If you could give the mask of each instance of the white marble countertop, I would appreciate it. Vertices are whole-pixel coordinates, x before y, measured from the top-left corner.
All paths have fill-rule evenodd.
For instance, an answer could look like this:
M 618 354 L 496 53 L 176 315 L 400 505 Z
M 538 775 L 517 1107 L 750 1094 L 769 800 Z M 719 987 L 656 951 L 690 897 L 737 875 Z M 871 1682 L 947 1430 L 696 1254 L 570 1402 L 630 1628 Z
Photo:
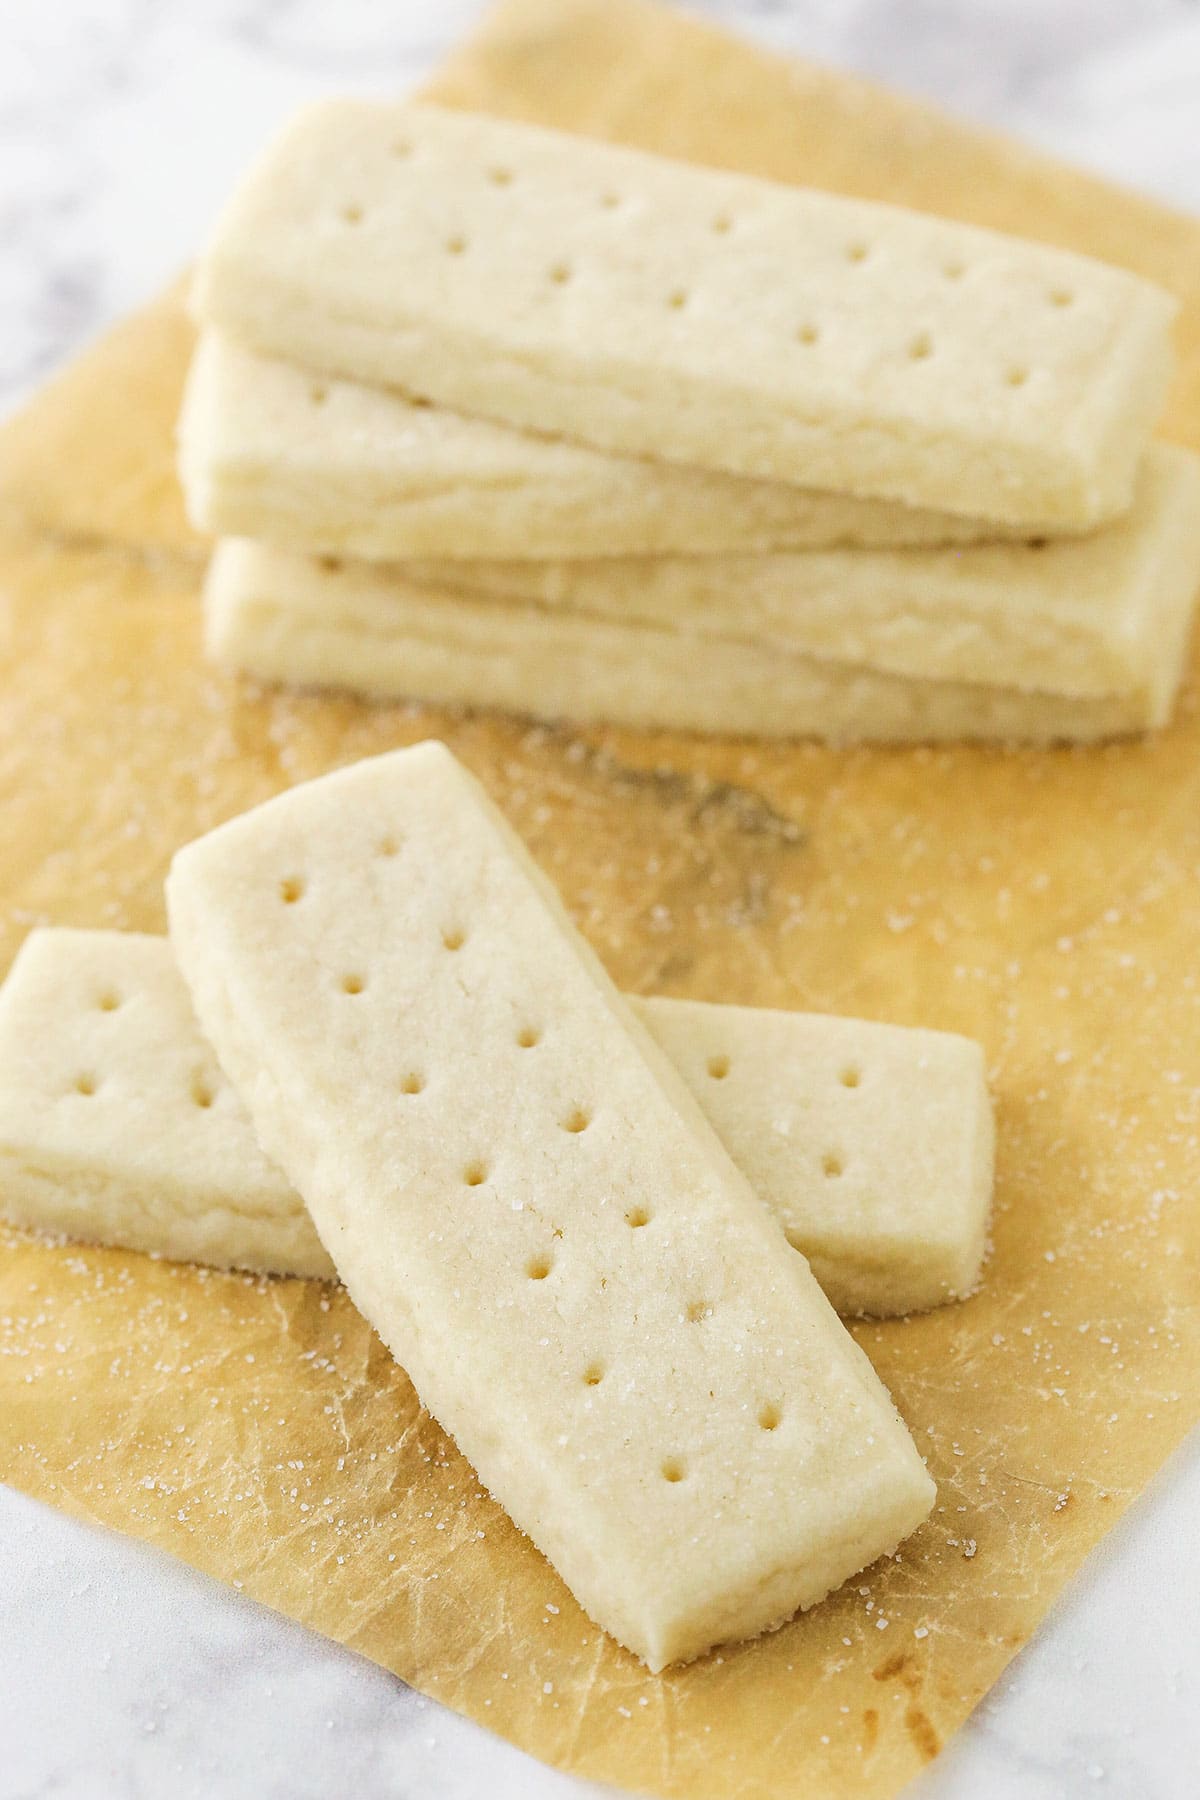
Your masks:
M 582 1800 L 594 1790 L 545 1770 L 356 1658 L 136 1544 L 84 1529 L 0 1488 L 0 1800 L 307 1800 L 352 1793 L 359 1800 Z M 113 317 L 149 296 L 189 257 L 240 169 L 290 108 L 328 89 L 398 89 L 418 80 L 477 12 L 477 0 L 206 0 L 0 0 L 0 411 L 12 405 Z M 914 1800 L 1196 1800 L 1200 1781 L 1200 1444 L 1192 1444 L 1120 1526 L 958 1739 L 911 1792 Z M 1174 202 L 1200 210 L 1200 9 L 1194 0 L 707 0 L 692 5 L 762 38 L 905 85 Z

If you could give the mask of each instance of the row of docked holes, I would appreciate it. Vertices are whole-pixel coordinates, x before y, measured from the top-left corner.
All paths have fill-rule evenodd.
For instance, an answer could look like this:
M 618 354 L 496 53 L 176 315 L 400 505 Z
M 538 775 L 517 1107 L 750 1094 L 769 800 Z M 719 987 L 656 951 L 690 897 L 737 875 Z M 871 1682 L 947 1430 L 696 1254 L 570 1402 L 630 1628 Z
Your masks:
M 909 341 L 907 352 L 909 360 L 919 363 L 931 359 L 934 351 L 933 341 L 929 334 L 921 332 Z M 809 321 L 796 328 L 795 341 L 805 347 L 815 346 L 822 339 L 819 327 Z M 570 265 L 560 262 L 551 266 L 548 275 L 553 285 L 566 286 L 574 275 Z M 1008 369 L 1005 376 L 1006 385 L 1020 389 L 1029 381 L 1030 370 L 1016 364 Z M 1074 295 L 1069 289 L 1056 288 L 1049 291 L 1047 298 L 1049 304 L 1059 309 L 1073 304 Z M 667 295 L 665 303 L 669 310 L 681 311 L 688 305 L 689 295 L 686 289 L 676 288 Z M 845 253 L 846 260 L 855 264 L 865 263 L 870 255 L 868 246 L 857 241 L 848 246 Z M 453 234 L 444 242 L 447 253 L 457 256 L 466 253 L 468 241 L 463 234 Z M 947 280 L 960 280 L 966 273 L 965 264 L 956 261 L 943 264 L 943 273 Z M 343 209 L 343 219 L 350 224 L 360 223 L 364 215 L 361 206 L 351 205 Z M 713 230 L 722 233 L 732 230 L 733 220 L 721 213 L 713 221 Z M 317 387 L 312 393 L 313 404 L 324 404 L 326 390 Z M 620 205 L 619 196 L 602 196 L 602 205 Z
M 731 1071 L 731 1059 L 725 1054 L 716 1054 L 709 1058 L 706 1066 L 709 1077 L 715 1080 L 725 1080 Z M 822 1157 L 822 1171 L 827 1178 L 839 1178 L 845 1171 L 845 1161 L 840 1152 L 830 1151 Z M 840 1070 L 838 1078 L 841 1085 L 854 1090 L 861 1085 L 862 1071 L 856 1064 L 846 1064 Z
M 907 357 L 915 363 L 931 359 L 934 353 L 933 339 L 928 332 L 920 332 L 910 339 L 907 348 Z M 806 348 L 820 343 L 822 333 L 818 326 L 806 321 L 795 330 L 795 341 Z M 552 284 L 565 288 L 573 278 L 572 266 L 564 262 L 558 262 L 550 266 L 548 277 Z M 668 294 L 664 302 L 668 310 L 682 311 L 689 305 L 690 295 L 686 288 L 674 288 Z M 1021 387 L 1029 380 L 1029 370 L 1021 366 L 1012 366 L 1007 370 L 1005 379 L 1010 387 Z M 446 241 L 446 249 L 451 255 L 462 255 L 467 249 L 467 238 L 457 234 Z M 1071 297 L 1059 295 L 1054 304 L 1068 304 Z
M 203 1073 L 195 1072 L 190 1081 L 190 1095 L 193 1102 L 198 1108 L 207 1110 L 213 1105 L 215 1097 L 214 1087 Z M 72 1085 L 75 1092 L 84 1097 L 95 1097 L 102 1085 L 100 1077 L 92 1070 L 84 1070 L 75 1077 Z M 96 1010 L 107 1013 L 117 1012 L 123 1003 L 121 995 L 114 988 L 105 988 L 96 999 Z
M 660 1466 L 660 1472 L 663 1479 L 669 1483 L 676 1484 L 685 1480 L 688 1473 L 688 1464 L 682 1456 L 674 1455 L 664 1458 Z M 771 1432 L 776 1431 L 782 1422 L 782 1410 L 776 1403 L 768 1402 L 760 1405 L 757 1414 L 757 1424 L 762 1431 Z
M 910 339 L 907 348 L 908 360 L 917 363 L 930 360 L 934 353 L 933 337 L 922 331 Z M 795 341 L 803 347 L 814 347 L 821 341 L 821 329 L 813 322 L 806 322 L 795 328 Z M 1005 376 L 1006 385 L 1020 389 L 1029 381 L 1030 371 L 1021 364 L 1008 367 Z M 560 262 L 552 265 L 549 271 L 549 279 L 554 285 L 565 286 L 571 281 L 573 272 L 568 264 Z M 686 289 L 676 288 L 668 294 L 665 304 L 669 310 L 681 311 L 688 305 L 689 295 Z M 450 254 L 459 255 L 465 253 L 468 241 L 459 234 L 447 240 L 446 247 Z M 1070 305 L 1074 296 L 1064 290 L 1055 290 L 1050 296 L 1051 305 L 1062 306 Z M 323 406 L 327 398 L 327 388 L 317 385 L 309 391 L 313 406 Z M 856 245 L 847 253 L 849 261 L 865 260 L 866 249 Z M 945 272 L 948 278 L 956 278 L 964 272 L 961 265 L 947 265 Z
M 715 1054 L 709 1058 L 706 1066 L 709 1077 L 716 1080 L 723 1080 L 727 1078 L 731 1070 L 732 1065 L 730 1057 L 724 1054 Z M 841 1069 L 838 1076 L 839 1083 L 846 1088 L 854 1089 L 860 1086 L 862 1078 L 861 1068 L 855 1064 L 846 1064 Z
M 933 338 L 926 332 L 920 332 L 910 339 L 907 348 L 908 360 L 917 363 L 932 359 L 934 352 Z M 806 348 L 816 346 L 821 340 L 821 330 L 816 324 L 806 321 L 795 330 L 795 341 Z M 552 284 L 564 287 L 574 278 L 570 264 L 559 262 L 550 266 L 548 277 Z M 685 288 L 677 288 L 670 291 L 664 302 L 668 310 L 681 311 L 688 306 L 690 295 Z M 1015 388 L 1023 387 L 1029 379 L 1029 369 L 1015 364 L 1006 371 L 1005 379 L 1008 386 Z M 460 234 L 446 240 L 446 250 L 453 255 L 461 255 L 467 250 L 467 239 Z M 867 253 L 864 246 L 852 246 L 847 259 L 856 262 L 865 260 Z M 1071 296 L 1059 292 L 1052 296 L 1052 304 L 1069 304 Z
M 526 1273 L 529 1279 L 538 1281 L 546 1279 L 552 1271 L 554 1264 L 553 1256 L 547 1252 L 542 1252 L 531 1257 L 526 1266 Z M 650 1223 L 652 1215 L 646 1206 L 637 1205 L 628 1209 L 624 1215 L 626 1225 L 632 1230 L 642 1229 Z M 468 1186 L 479 1186 L 488 1179 L 489 1171 L 486 1164 L 474 1160 L 464 1172 L 464 1180 Z
M 846 260 L 854 264 L 863 264 L 870 258 L 870 245 L 858 238 L 847 244 L 844 252 Z M 493 165 L 486 170 L 489 181 L 496 187 L 510 187 L 514 180 L 513 171 L 504 165 Z M 735 220 L 729 212 L 720 211 L 711 219 L 711 230 L 718 235 L 726 235 L 733 230 Z M 1057 286 L 1047 293 L 1048 303 L 1059 308 L 1070 307 L 1075 297 L 1071 290 Z M 942 266 L 942 273 L 947 280 L 960 280 L 967 272 L 967 265 L 959 259 L 949 259 Z M 618 210 L 622 203 L 622 196 L 611 190 L 606 190 L 598 196 L 598 204 L 604 210 Z M 413 143 L 406 139 L 396 139 L 391 146 L 392 155 L 405 160 L 413 153 Z M 343 210 L 343 217 L 349 223 L 361 223 L 364 209 L 352 203 Z
M 844 248 L 845 261 L 860 266 L 870 261 L 871 247 L 864 240 L 851 240 Z M 1075 294 L 1069 288 L 1057 286 L 1047 291 L 1047 304 L 1062 310 L 1074 304 Z M 488 180 L 496 187 L 507 187 L 513 185 L 514 175 L 509 168 L 498 165 L 487 169 Z M 946 280 L 958 281 L 967 275 L 967 264 L 953 257 L 942 264 L 941 272 Z M 727 235 L 734 230 L 735 218 L 722 210 L 711 219 L 711 229 L 715 235 Z M 344 223 L 355 225 L 362 223 L 365 215 L 361 204 L 349 203 L 341 210 Z M 622 196 L 607 189 L 598 196 L 598 204 L 604 210 L 615 211 L 622 206 Z M 467 240 L 462 234 L 455 234 L 445 241 L 449 254 L 460 255 L 467 249 Z M 550 272 L 552 280 L 560 284 L 570 279 L 570 269 L 559 263 Z M 686 304 L 687 296 L 683 290 L 674 290 L 667 303 L 676 310 Z M 802 327 L 797 335 L 800 342 L 815 343 L 819 335 L 812 327 Z M 393 145 L 393 155 L 406 158 L 412 151 L 411 143 L 401 140 Z M 923 360 L 928 351 L 909 349 L 915 360 Z M 924 340 L 916 339 L 914 346 Z
M 492 164 L 486 170 L 487 180 L 495 187 L 504 188 L 512 186 L 515 180 L 514 171 L 506 165 Z M 597 197 L 597 204 L 602 210 L 615 211 L 622 206 L 622 196 L 614 190 L 605 189 Z M 712 230 L 719 235 L 727 234 L 733 227 L 733 217 L 725 212 L 719 212 L 712 218 Z M 396 139 L 391 146 L 392 155 L 402 161 L 412 155 L 414 147 L 409 139 Z M 343 216 L 349 223 L 360 223 L 363 216 L 362 208 L 353 204 L 344 209 Z
M 934 343 L 929 333 L 922 332 L 915 335 L 908 343 L 907 356 L 910 361 L 918 363 L 930 360 L 934 354 Z M 803 346 L 814 346 L 820 341 L 821 331 L 816 325 L 805 323 L 798 328 L 795 334 L 796 341 Z M 1029 381 L 1030 371 L 1025 366 L 1013 365 L 1006 370 L 1005 381 L 1008 386 L 1014 388 L 1022 387 Z
M 190 1098 L 197 1108 L 207 1110 L 213 1106 L 215 1098 L 215 1089 L 204 1074 L 197 1072 L 192 1076 L 190 1084 Z M 76 1076 L 72 1085 L 74 1092 L 85 1097 L 93 1097 L 98 1094 L 103 1084 L 100 1077 L 91 1071 L 83 1071 Z
M 846 260 L 855 264 L 865 263 L 870 255 L 870 245 L 859 239 L 850 242 L 845 249 Z M 513 171 L 504 165 L 492 165 L 487 171 L 489 182 L 498 187 L 512 186 L 514 179 Z M 959 259 L 951 259 L 942 264 L 942 273 L 947 280 L 960 280 L 967 273 L 967 265 Z M 735 222 L 733 216 L 727 212 L 719 212 L 712 217 L 711 228 L 715 234 L 725 235 L 731 232 Z M 1054 288 L 1048 294 L 1049 303 L 1058 307 L 1068 307 L 1074 301 L 1074 294 L 1065 288 Z M 622 205 L 622 197 L 611 189 L 600 193 L 598 203 L 604 210 L 616 210 Z M 414 146 L 408 140 L 397 140 L 392 147 L 393 154 L 399 158 L 408 158 Z M 362 209 L 353 206 L 346 209 L 345 215 L 350 222 L 361 222 Z
M 935 351 L 932 337 L 926 332 L 920 332 L 910 339 L 907 348 L 908 360 L 917 363 L 931 359 Z M 814 347 L 821 341 L 822 332 L 816 324 L 806 321 L 795 329 L 795 342 L 804 347 Z M 565 286 L 574 278 L 570 264 L 559 262 L 549 267 L 548 278 L 553 285 Z M 1021 388 L 1028 382 L 1030 371 L 1022 365 L 1012 365 L 1006 372 L 1005 381 L 1011 388 Z M 685 288 L 677 288 L 670 291 L 664 302 L 668 310 L 681 311 L 687 307 L 690 296 Z M 460 233 L 446 239 L 446 251 L 452 255 L 463 255 L 469 243 Z M 850 246 L 846 253 L 847 260 L 858 263 L 867 260 L 867 247 L 859 244 Z M 1062 306 L 1071 304 L 1073 296 L 1065 290 L 1054 290 L 1049 297 L 1051 305 Z M 320 385 L 310 390 L 313 405 L 324 405 L 328 391 Z M 961 264 L 947 264 L 943 270 L 948 279 L 958 279 L 965 271 Z M 361 219 L 361 211 L 349 208 L 344 216 L 349 217 L 351 210 Z

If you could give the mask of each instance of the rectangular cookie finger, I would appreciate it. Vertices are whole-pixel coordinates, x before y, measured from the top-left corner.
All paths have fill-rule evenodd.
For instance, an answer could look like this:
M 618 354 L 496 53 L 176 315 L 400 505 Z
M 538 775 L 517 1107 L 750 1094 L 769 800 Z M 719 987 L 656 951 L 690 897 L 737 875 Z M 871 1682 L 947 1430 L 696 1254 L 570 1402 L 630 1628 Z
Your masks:
M 1085 527 L 1122 512 L 1169 377 L 1172 298 L 1143 279 L 1074 254 L 896 208 L 704 169 L 554 131 L 431 107 L 339 99 L 305 110 L 237 191 L 200 266 L 194 300 L 200 319 L 255 349 L 317 370 L 396 387 L 455 409 L 604 449 L 1002 521 Z
M 420 403 L 396 391 L 330 377 L 252 353 L 211 331 L 203 334 L 190 370 L 179 429 L 180 474 L 191 518 L 198 529 L 220 536 L 243 536 L 314 553 L 343 552 L 375 560 L 629 557 L 884 544 L 965 542 L 1017 532 L 994 523 L 634 457 L 617 456 Z
M 651 997 L 630 1002 L 690 1087 L 735 1162 L 784 1227 L 790 1242 L 804 1253 L 828 1298 L 842 1314 L 894 1315 L 923 1310 L 974 1290 L 983 1260 L 993 1187 L 994 1129 L 981 1045 L 957 1034 L 790 1011 Z
M 367 696 L 500 709 L 534 718 L 773 738 L 815 737 L 834 742 L 1022 741 L 1031 743 L 1094 742 L 1158 727 L 1168 721 L 1182 674 L 1188 616 L 1154 645 L 1155 680 L 1110 694 L 1059 694 L 986 684 L 906 677 L 793 650 L 783 642 L 687 632 L 555 607 L 423 589 L 387 567 L 357 561 L 332 564 L 238 540 L 227 540 L 213 557 L 205 589 L 205 646 L 213 661 L 265 681 L 312 688 L 340 688 Z
M 346 1286 L 491 1491 L 553 1563 L 591 1616 L 654 1668 L 775 1625 L 890 1548 L 928 1513 L 934 1492 L 919 1455 L 869 1364 L 715 1136 L 682 1080 L 626 1006 L 512 831 L 442 744 L 426 744 L 358 764 L 290 791 L 178 852 L 166 887 L 172 941 L 201 1023 L 248 1108 L 262 1145 L 299 1189 Z

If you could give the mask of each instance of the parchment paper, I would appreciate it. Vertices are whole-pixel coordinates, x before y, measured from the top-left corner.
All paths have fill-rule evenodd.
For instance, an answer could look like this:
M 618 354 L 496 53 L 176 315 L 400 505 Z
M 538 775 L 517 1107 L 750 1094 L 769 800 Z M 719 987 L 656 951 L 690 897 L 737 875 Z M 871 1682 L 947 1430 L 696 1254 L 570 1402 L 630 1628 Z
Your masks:
M 1195 1421 L 1199 1401 L 1200 731 L 1191 687 L 1176 727 L 1153 742 L 1088 752 L 856 751 L 531 728 L 510 720 L 260 693 L 206 670 L 199 660 L 198 545 L 182 522 L 171 472 L 171 426 L 190 337 L 174 294 L 101 345 L 0 437 L 0 967 L 36 921 L 161 929 L 160 880 L 176 845 L 284 785 L 381 748 L 439 733 L 480 773 L 557 883 L 614 974 L 628 988 L 861 1014 L 978 1034 L 990 1052 L 1001 1127 L 995 1252 L 980 1296 L 917 1320 L 857 1327 L 940 1481 L 940 1508 L 901 1554 L 771 1638 L 654 1679 L 585 1620 L 552 1572 L 487 1499 L 343 1295 L 317 1286 L 212 1275 L 120 1254 L 0 1239 L 0 1476 L 35 1496 L 145 1538 L 358 1650 L 558 1766 L 673 1796 L 888 1796 L 939 1749 L 1032 1630 L 1064 1582 Z M 779 63 L 635 0 L 511 0 L 438 82 L 440 96 L 1017 228 L 1128 264 L 1173 286 L 1186 304 L 1170 431 L 1196 442 L 1200 425 L 1200 231 L 1192 224 L 850 79 Z

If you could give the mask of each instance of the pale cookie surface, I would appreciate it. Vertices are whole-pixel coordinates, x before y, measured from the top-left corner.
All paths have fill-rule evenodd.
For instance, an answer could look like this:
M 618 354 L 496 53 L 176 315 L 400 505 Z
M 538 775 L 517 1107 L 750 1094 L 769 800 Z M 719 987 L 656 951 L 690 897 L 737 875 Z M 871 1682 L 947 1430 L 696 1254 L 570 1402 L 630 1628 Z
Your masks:
M 994 1127 L 980 1045 L 955 1034 L 793 1012 L 652 998 L 637 1003 L 638 1012 L 688 1083 L 738 1165 L 805 1255 L 827 1295 L 840 1312 L 885 1315 L 921 1310 L 970 1293 L 978 1281 L 985 1245 L 993 1183 Z
M 683 1082 L 624 1003 L 512 831 L 443 745 L 427 744 L 352 766 L 284 794 L 178 853 L 167 886 L 172 941 L 202 1024 L 249 1109 L 262 1145 L 296 1184 L 349 1291 L 485 1482 L 600 1623 L 655 1668 L 775 1624 L 893 1546 L 930 1510 L 933 1486 L 885 1391 L 779 1227 L 729 1160 Z
M 804 653 L 906 676 L 1077 695 L 1145 692 L 1151 707 L 1161 708 L 1174 689 L 1181 652 L 1200 591 L 1200 457 L 1182 448 L 1156 444 L 1144 460 L 1130 513 L 1101 531 L 1076 539 L 942 548 L 806 550 L 790 554 L 601 559 L 563 562 L 421 561 L 397 568 L 398 575 L 439 592 L 455 588 L 691 632 L 770 640 Z
M 297 1195 L 261 1155 L 246 1112 L 215 1064 L 166 940 L 111 932 L 45 928 L 30 935 L 0 993 L 0 1215 L 23 1227 L 191 1260 L 281 1274 L 329 1276 L 334 1270 Z M 990 1111 L 978 1045 L 956 1036 L 855 1021 L 672 1000 L 630 998 L 630 1004 L 679 1070 L 758 1195 L 777 1215 L 794 1247 L 806 1252 L 827 1296 L 840 1312 L 907 1313 L 959 1297 L 976 1281 L 990 1196 Z M 831 1181 L 828 1160 L 835 1147 L 843 1166 Z
M 215 535 L 243 536 L 310 552 L 345 552 L 370 559 L 592 557 L 761 551 L 785 548 L 972 541 L 1005 532 L 994 523 L 636 458 L 614 456 L 413 401 L 398 392 L 309 373 L 277 359 L 256 356 L 213 333 L 205 333 L 192 363 L 179 430 L 180 473 L 193 524 Z
M 272 1272 L 328 1277 L 333 1268 L 294 1189 L 263 1155 L 241 1105 L 196 1026 L 190 1001 L 163 940 L 134 934 L 59 929 L 34 931 L 24 943 L 0 992 L 0 1215 L 14 1224 L 92 1241 L 128 1245 L 171 1258 Z
M 1095 742 L 1165 724 L 1182 671 L 1183 639 L 1169 646 L 1163 691 L 1104 696 L 1057 695 L 976 684 L 912 679 L 793 652 L 777 644 L 693 634 L 549 607 L 424 590 L 382 567 L 355 561 L 333 566 L 235 539 L 218 546 L 204 592 L 206 647 L 212 660 L 267 682 L 511 711 L 531 717 L 748 736 L 886 742 L 984 740 Z
M 313 106 L 294 122 L 234 196 L 199 271 L 195 302 L 200 319 L 255 349 L 319 370 L 398 387 L 466 413 L 576 438 L 604 449 L 1001 520 L 1085 525 L 1115 515 L 1129 503 L 1133 474 L 1166 390 L 1173 300 L 1144 280 L 1083 257 L 924 215 L 683 164 L 543 129 L 432 108 L 343 100 Z

